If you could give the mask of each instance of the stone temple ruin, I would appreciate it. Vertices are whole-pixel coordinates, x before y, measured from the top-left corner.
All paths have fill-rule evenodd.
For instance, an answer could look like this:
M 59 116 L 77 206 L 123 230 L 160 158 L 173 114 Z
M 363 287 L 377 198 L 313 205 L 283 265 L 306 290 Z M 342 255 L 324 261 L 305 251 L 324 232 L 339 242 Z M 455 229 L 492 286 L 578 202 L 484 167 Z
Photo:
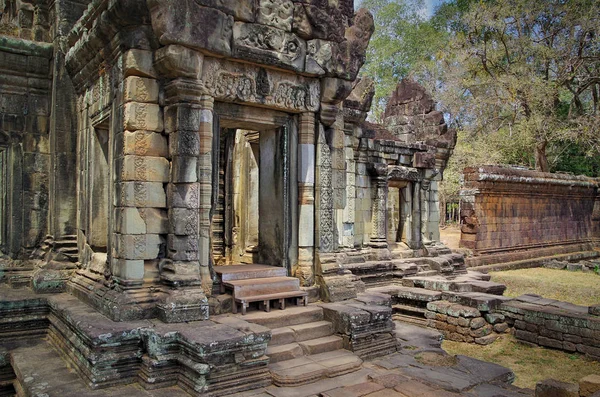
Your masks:
M 217 396 L 268 386 L 296 386 L 358 370 L 362 361 L 398 351 L 392 314 L 438 328 L 452 309 L 465 323 L 472 342 L 489 343 L 490 328 L 500 334 L 512 323 L 503 313 L 486 319 L 502 302 L 503 288 L 479 273 L 467 274 L 463 258 L 439 243 L 438 185 L 456 139 L 428 94 L 414 82 L 402 81 L 388 102 L 383 126 L 365 122 L 374 93 L 371 81 L 357 78 L 373 28 L 373 18 L 364 8 L 355 12 L 353 1 L 285 0 L 6 0 L 0 23 L 0 181 L 0 347 L 0 391 L 24 396 L 46 391 L 89 389 L 89 395 L 149 395 L 137 386 L 171 395 L 199 394 Z M 270 311 L 318 301 L 327 303 Z M 38 356 L 52 372 L 39 367 Z

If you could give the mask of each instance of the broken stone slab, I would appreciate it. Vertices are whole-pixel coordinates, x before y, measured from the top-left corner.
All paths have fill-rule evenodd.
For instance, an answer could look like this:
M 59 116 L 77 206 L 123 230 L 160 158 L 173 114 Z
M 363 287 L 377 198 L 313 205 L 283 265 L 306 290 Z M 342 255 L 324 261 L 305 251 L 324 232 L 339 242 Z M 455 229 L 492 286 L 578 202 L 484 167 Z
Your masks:
M 512 298 L 497 295 L 474 292 L 458 293 L 445 293 L 443 295 L 443 299 L 463 305 L 475 308 L 482 312 L 490 312 L 499 309 L 503 303 L 512 301 Z
M 535 397 L 579 397 L 579 386 L 574 384 L 561 382 L 551 379 L 547 379 L 536 384 L 535 393 Z
M 581 397 L 589 397 L 594 395 L 595 393 L 600 392 L 600 375 L 596 374 L 592 374 L 585 377 L 579 380 L 579 392 Z
M 562 270 L 566 268 L 569 263 L 570 262 L 561 261 L 554 259 L 551 260 L 543 264 L 543 267 L 551 269 Z

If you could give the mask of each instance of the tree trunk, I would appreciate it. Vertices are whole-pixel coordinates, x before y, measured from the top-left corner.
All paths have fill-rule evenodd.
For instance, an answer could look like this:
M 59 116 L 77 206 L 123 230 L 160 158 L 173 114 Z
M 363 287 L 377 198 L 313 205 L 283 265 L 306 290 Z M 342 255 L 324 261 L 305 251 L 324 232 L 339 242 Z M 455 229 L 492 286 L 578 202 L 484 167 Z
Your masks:
M 549 166 L 546 154 L 546 150 L 547 142 L 546 140 L 542 140 L 537 142 L 536 147 L 536 170 L 544 172 L 550 172 Z

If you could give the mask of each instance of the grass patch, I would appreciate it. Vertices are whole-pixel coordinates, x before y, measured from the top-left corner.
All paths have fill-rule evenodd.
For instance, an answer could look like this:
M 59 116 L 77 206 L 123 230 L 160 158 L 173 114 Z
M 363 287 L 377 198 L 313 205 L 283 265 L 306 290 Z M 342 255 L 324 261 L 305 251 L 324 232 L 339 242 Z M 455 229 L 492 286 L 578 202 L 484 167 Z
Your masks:
M 568 353 L 556 350 L 530 346 L 520 343 L 511 335 L 501 335 L 492 345 L 485 346 L 449 341 L 443 341 L 442 348 L 452 355 L 463 355 L 498 364 L 509 368 L 514 372 L 516 377 L 514 385 L 523 388 L 534 389 L 537 382 L 550 378 L 565 382 L 576 383 L 582 378 L 588 375 L 600 373 L 600 362 L 590 360 L 579 354 Z
M 526 269 L 495 272 L 490 272 L 493 281 L 499 283 L 505 284 L 507 288 L 504 296 L 515 297 L 527 293 L 540 295 L 546 298 L 558 300 L 584 306 L 590 306 L 600 303 L 600 276 L 592 272 L 588 272 L 560 270 L 541 268 L 534 268 L 530 269 Z

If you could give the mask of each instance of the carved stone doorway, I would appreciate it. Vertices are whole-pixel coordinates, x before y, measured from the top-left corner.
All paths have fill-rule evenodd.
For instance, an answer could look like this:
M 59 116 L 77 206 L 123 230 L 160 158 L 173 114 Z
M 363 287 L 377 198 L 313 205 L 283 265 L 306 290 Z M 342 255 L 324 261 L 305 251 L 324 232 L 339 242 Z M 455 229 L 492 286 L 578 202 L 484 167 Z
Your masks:
M 213 195 L 212 229 L 213 233 L 212 255 L 214 265 L 258 264 L 285 267 L 289 270 L 297 257 L 297 223 L 296 130 L 293 116 L 269 110 L 252 108 L 229 104 L 215 105 L 217 117 L 214 145 L 219 147 L 213 152 L 219 156 L 213 159 L 213 169 L 219 170 L 212 177 L 217 181 Z
M 409 183 L 400 181 L 390 181 L 388 188 L 387 209 L 386 213 L 387 217 L 387 241 L 390 248 L 404 247 L 402 243 L 406 244 L 410 236 L 411 206 L 410 189 L 406 187 L 410 184 Z

